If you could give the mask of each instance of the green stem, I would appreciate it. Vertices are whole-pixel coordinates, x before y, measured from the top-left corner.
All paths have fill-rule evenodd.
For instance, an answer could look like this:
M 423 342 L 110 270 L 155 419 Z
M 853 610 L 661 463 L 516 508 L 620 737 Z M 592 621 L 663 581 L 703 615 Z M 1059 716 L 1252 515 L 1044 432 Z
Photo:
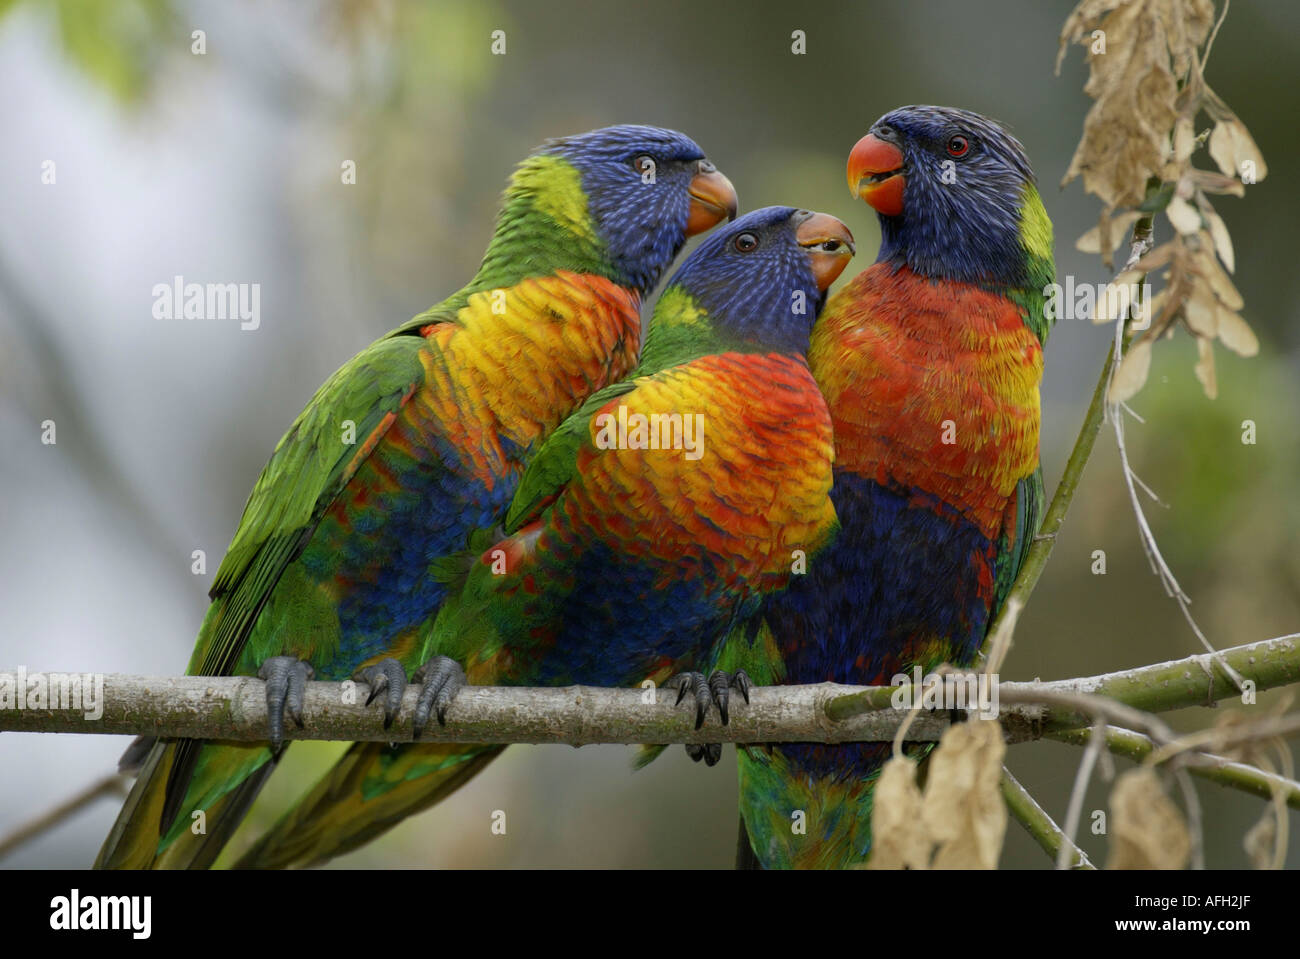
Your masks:
M 1240 790 L 1265 799 L 1271 799 L 1276 791 L 1281 791 L 1290 807 L 1300 809 L 1300 783 L 1253 766 L 1210 754 L 1186 754 L 1190 762 L 1187 768 L 1192 774 L 1224 786 Z M 1106 745 L 1110 752 L 1140 762 L 1146 759 L 1156 747 L 1150 738 L 1136 731 L 1112 726 L 1107 728 Z M 1074 745 L 1086 745 L 1091 737 L 1091 729 L 1077 729 L 1049 733 L 1048 738 Z
M 1103 675 L 1077 682 L 1079 691 L 1107 697 L 1145 712 L 1162 712 L 1198 705 L 1208 706 L 1218 701 L 1242 695 L 1233 682 L 1222 670 L 1213 669 L 1213 657 L 1209 654 L 1200 654 L 1186 658 Z M 1254 693 L 1300 681 L 1300 641 L 1293 637 L 1282 637 L 1239 646 L 1221 651 L 1220 655 L 1235 670 L 1255 683 Z M 1075 726 L 1085 725 L 1089 720 L 1083 716 Z
M 1056 861 L 1061 846 L 1069 841 L 1060 828 L 1016 779 L 1008 769 L 1003 767 L 1000 787 L 1010 815 L 1017 820 L 1048 855 L 1052 862 Z M 1076 855 L 1069 868 L 1091 870 L 1096 868 L 1081 849 L 1073 845 Z
M 1242 695 L 1224 671 L 1212 669 L 1213 660 L 1210 654 L 1200 654 L 1177 660 L 1071 680 L 1060 680 L 1042 684 L 1044 690 L 1104 696 L 1136 709 L 1154 713 L 1200 705 L 1207 706 L 1224 699 Z M 1221 650 L 1220 656 L 1243 677 L 1254 682 L 1254 693 L 1300 681 L 1300 636 L 1286 636 Z M 837 722 L 874 710 L 889 708 L 892 695 L 899 691 L 894 687 L 874 687 L 832 697 L 824 706 L 826 717 Z M 1069 710 L 1051 710 L 1041 721 L 1042 733 L 1088 726 L 1092 718 Z M 1011 683 L 1012 688 L 1031 684 Z

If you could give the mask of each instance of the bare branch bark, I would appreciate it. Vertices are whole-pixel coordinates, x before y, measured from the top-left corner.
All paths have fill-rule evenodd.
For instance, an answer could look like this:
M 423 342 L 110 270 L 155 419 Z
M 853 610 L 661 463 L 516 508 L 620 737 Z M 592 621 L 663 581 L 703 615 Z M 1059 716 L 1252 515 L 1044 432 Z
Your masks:
M 900 716 L 891 710 L 836 723 L 826 716 L 824 704 L 833 698 L 862 688 L 828 684 L 754 688 L 749 705 L 733 696 L 730 726 L 719 726 L 715 709 L 703 729 L 694 730 L 695 706 L 690 697 L 675 707 L 676 689 L 608 689 L 592 687 L 466 687 L 448 710 L 446 727 L 431 723 L 421 736 L 421 742 L 623 744 L 791 741 L 832 742 L 892 739 Z M 108 673 L 103 676 L 102 716 L 87 720 L 83 710 L 0 709 L 0 730 L 184 737 L 237 741 L 266 740 L 268 712 L 264 682 L 252 677 L 146 677 Z M 420 690 L 410 687 L 392 729 L 384 730 L 381 705 L 365 706 L 367 684 L 309 682 L 306 688 L 302 729 L 286 721 L 286 738 L 347 741 L 411 741 L 411 720 Z M 923 712 L 917 719 L 915 739 L 936 741 L 948 725 L 947 716 Z
M 470 687 L 460 692 L 449 710 L 447 727 L 430 724 L 421 741 L 488 743 L 601 743 L 810 742 L 891 741 L 907 710 L 891 709 L 895 687 L 858 687 L 828 684 L 753 688 L 749 705 L 733 696 L 730 726 L 718 725 L 714 711 L 703 729 L 694 730 L 694 703 L 689 699 L 675 707 L 676 691 L 643 689 Z M 252 677 L 146 677 L 107 673 L 93 709 L 84 696 L 77 709 L 42 708 L 6 708 L 6 677 L 11 697 L 17 686 L 30 687 L 38 674 L 0 674 L 0 731 L 67 732 L 257 741 L 267 738 L 266 684 Z M 1093 677 L 1042 683 L 1000 683 L 997 688 L 1002 707 L 998 715 L 1011 742 L 1039 739 L 1048 732 L 1089 726 L 1099 713 L 1111 721 L 1127 722 L 1134 710 L 1154 712 L 1214 702 L 1237 692 L 1224 674 L 1210 668 L 1209 654 Z M 409 689 L 393 729 L 384 730 L 380 706 L 365 707 L 366 684 L 308 683 L 301 729 L 288 722 L 287 738 L 348 741 L 408 741 L 418 688 Z M 1300 681 L 1300 640 L 1288 636 L 1223 651 L 1233 666 L 1262 690 Z M 914 741 L 936 741 L 948 725 L 946 715 L 920 709 L 907 738 Z M 46 682 L 52 697 L 59 695 L 58 683 Z

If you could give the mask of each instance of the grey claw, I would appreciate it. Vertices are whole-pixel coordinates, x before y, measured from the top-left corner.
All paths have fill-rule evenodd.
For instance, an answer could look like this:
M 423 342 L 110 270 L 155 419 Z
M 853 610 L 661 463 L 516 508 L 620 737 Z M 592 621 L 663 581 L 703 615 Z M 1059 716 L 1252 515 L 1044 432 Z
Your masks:
M 696 701 L 696 720 L 694 728 L 698 730 L 702 727 L 712 696 L 709 685 L 702 673 L 696 672 L 681 673 L 676 679 L 678 690 L 676 705 L 680 705 L 688 690 L 694 693 Z
M 733 675 L 721 670 L 716 670 L 709 676 L 709 688 L 714 700 L 719 708 L 721 719 L 723 725 L 729 724 L 729 695 L 732 688 L 740 692 L 746 703 L 749 704 L 749 692 L 752 686 L 752 682 L 744 670 L 737 670 Z
M 719 670 L 715 670 L 709 677 L 708 684 L 712 699 L 717 703 L 722 724 L 726 726 L 729 722 L 729 675 Z
M 304 705 L 306 682 L 314 677 L 314 669 L 310 664 L 291 656 L 268 657 L 260 666 L 257 676 L 266 682 L 266 694 L 268 710 L 268 729 L 270 742 L 277 752 L 282 746 L 284 739 L 284 715 L 286 711 L 300 729 L 303 725 L 302 716 Z
M 382 693 L 386 693 L 384 709 L 384 729 L 390 729 L 400 708 L 407 685 L 405 670 L 401 663 L 392 658 L 385 658 L 377 663 L 360 670 L 355 674 L 354 679 L 367 683 L 371 691 L 364 705 L 368 706 Z
M 749 694 L 753 685 L 752 681 L 744 669 L 740 669 L 731 675 L 730 685 L 740 692 L 747 706 L 751 700 Z
M 423 684 L 416 707 L 413 722 L 413 737 L 418 739 L 427 724 L 431 711 L 435 714 L 440 725 L 445 726 L 445 715 L 457 692 L 467 684 L 467 677 L 459 663 L 445 656 L 436 656 L 420 667 L 412 677 L 412 681 Z

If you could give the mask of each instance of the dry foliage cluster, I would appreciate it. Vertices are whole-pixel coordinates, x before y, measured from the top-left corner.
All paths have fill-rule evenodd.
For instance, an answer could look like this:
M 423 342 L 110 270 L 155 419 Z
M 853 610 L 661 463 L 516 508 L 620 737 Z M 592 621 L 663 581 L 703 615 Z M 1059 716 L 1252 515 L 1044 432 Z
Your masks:
M 885 764 L 875 790 L 873 813 L 873 847 L 869 869 L 991 869 L 997 866 L 1007 823 L 1007 811 L 999 789 L 1005 748 L 1001 728 L 996 721 L 974 719 L 948 728 L 929 760 L 924 792 L 917 784 L 917 763 L 907 756 L 897 755 Z
M 1084 90 L 1095 101 L 1085 120 L 1084 132 L 1062 185 L 1082 175 L 1084 188 L 1105 203 L 1098 226 L 1078 240 L 1080 251 L 1101 253 L 1108 265 L 1130 228 L 1142 218 L 1161 211 L 1173 229 L 1172 237 L 1127 265 L 1114 283 L 1127 287 L 1162 269 L 1163 288 L 1143 310 L 1151 324 L 1132 344 L 1110 385 L 1109 401 L 1119 404 L 1136 394 L 1147 380 L 1153 343 L 1181 322 L 1197 340 L 1198 356 L 1195 372 L 1209 398 L 1217 393 L 1213 352 L 1215 338 L 1240 355 L 1253 356 L 1259 343 L 1240 313 L 1244 302 L 1228 275 L 1236 270 L 1230 233 L 1208 199 L 1210 195 L 1244 196 L 1245 186 L 1264 180 L 1268 168 L 1247 128 L 1205 81 L 1204 70 L 1216 27 L 1212 0 L 1084 0 L 1067 20 L 1061 34 L 1057 68 L 1072 42 L 1088 46 L 1089 78 Z M 1205 144 L 1217 170 L 1196 168 L 1191 159 Z M 1118 318 L 1098 308 L 1096 322 L 1112 322 Z M 1198 131 L 1202 115 L 1209 123 Z

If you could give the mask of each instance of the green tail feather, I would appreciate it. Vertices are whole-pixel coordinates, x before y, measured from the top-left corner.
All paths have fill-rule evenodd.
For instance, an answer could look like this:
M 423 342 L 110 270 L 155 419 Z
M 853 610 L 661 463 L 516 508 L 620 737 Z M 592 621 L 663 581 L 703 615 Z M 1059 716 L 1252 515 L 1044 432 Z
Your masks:
M 431 744 L 394 749 L 382 743 L 356 743 L 316 786 L 235 863 L 234 868 L 276 869 L 314 866 L 361 847 L 409 817 L 441 801 L 476 775 L 506 747 L 500 745 Z

